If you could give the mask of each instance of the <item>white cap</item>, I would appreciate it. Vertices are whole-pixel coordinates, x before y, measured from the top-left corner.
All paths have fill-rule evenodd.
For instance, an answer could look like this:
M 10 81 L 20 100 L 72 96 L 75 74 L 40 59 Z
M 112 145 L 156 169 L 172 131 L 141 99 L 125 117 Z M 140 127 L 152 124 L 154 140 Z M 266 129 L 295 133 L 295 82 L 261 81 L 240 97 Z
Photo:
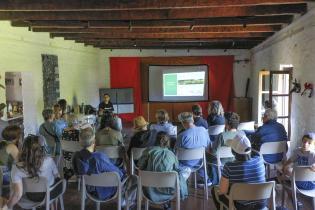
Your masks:
M 246 136 L 246 135 L 242 133 L 238 133 L 234 138 L 235 139 L 230 139 L 226 141 L 227 145 L 231 147 L 236 153 L 241 154 L 249 154 L 251 151 L 251 144 L 249 140 Z

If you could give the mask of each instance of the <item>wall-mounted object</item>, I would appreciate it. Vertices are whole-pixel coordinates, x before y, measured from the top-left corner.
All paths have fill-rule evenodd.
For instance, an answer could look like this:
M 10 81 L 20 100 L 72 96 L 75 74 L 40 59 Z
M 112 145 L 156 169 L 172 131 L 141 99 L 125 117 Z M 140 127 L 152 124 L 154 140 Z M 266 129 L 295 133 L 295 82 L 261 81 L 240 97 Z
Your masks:
M 300 93 L 301 91 L 301 86 L 300 82 L 296 81 L 298 80 L 296 78 L 293 83 L 292 81 L 293 87 L 290 91 L 290 93 Z
M 304 85 L 304 89 L 302 93 L 301 92 L 301 96 L 306 95 L 308 92 L 308 97 L 311 98 L 313 93 L 313 84 L 311 83 L 307 83 L 307 81 Z

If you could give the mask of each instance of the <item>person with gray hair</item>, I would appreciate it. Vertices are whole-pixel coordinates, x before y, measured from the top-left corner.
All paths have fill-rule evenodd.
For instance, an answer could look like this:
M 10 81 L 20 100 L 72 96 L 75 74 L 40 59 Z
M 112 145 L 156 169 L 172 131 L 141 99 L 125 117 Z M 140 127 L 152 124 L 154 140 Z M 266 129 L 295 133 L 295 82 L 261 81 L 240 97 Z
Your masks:
M 257 129 L 255 133 L 251 135 L 251 140 L 253 149 L 259 151 L 262 144 L 268 142 L 288 141 L 287 133 L 284 127 L 281 123 L 277 122 L 277 111 L 274 109 L 267 109 L 264 114 L 262 121 L 263 121 L 263 125 Z M 272 154 L 264 155 L 263 157 L 266 162 L 271 163 L 271 164 L 280 162 L 283 159 L 284 155 L 283 153 L 279 153 L 277 154 Z
M 225 124 L 224 111 L 223 107 L 220 101 L 214 100 L 209 103 L 208 110 L 208 114 L 207 121 L 209 126 L 219 125 L 223 125 Z
M 88 127 L 81 130 L 79 136 L 79 141 L 83 148 L 81 151 L 75 153 L 73 157 L 73 168 L 75 173 L 79 175 L 94 174 L 99 174 L 105 172 L 117 172 L 122 179 L 125 175 L 123 170 L 114 165 L 106 154 L 99 152 L 95 152 L 95 135 L 94 131 L 92 127 Z M 96 195 L 100 199 L 106 199 L 112 197 L 116 192 L 116 187 L 88 187 L 87 190 L 91 193 Z
M 123 145 L 123 136 L 120 129 L 120 123 L 119 118 L 114 117 L 110 119 L 109 125 L 100 130 L 96 133 L 96 144 L 97 146 L 101 145 L 114 146 L 118 146 Z
M 190 149 L 199 148 L 203 147 L 207 149 L 210 144 L 210 139 L 207 130 L 203 127 L 198 127 L 194 125 L 193 114 L 190 112 L 183 112 L 178 115 L 178 118 L 185 130 L 179 134 L 177 140 L 176 139 L 175 149 L 179 148 Z M 181 171 L 185 171 L 185 175 L 183 176 L 187 179 L 191 173 L 191 169 L 195 168 L 195 167 L 200 165 L 200 160 L 189 160 L 187 161 L 180 161 L 180 165 Z M 198 172 L 199 172 L 200 177 L 204 177 L 204 171 L 200 169 Z

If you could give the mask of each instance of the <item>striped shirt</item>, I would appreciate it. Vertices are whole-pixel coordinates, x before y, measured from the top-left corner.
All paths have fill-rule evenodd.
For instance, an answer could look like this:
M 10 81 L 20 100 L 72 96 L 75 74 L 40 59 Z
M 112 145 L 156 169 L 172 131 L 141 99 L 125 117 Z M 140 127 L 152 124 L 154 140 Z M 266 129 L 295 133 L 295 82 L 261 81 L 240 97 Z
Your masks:
M 227 162 L 224 166 L 222 176 L 229 180 L 230 186 L 234 183 L 260 183 L 265 182 L 265 170 L 262 158 L 259 156 L 254 156 L 249 160 L 245 161 L 241 161 L 235 160 L 232 162 Z M 265 200 L 261 201 L 237 201 L 240 203 L 244 205 L 256 204 L 259 202 L 265 202 Z

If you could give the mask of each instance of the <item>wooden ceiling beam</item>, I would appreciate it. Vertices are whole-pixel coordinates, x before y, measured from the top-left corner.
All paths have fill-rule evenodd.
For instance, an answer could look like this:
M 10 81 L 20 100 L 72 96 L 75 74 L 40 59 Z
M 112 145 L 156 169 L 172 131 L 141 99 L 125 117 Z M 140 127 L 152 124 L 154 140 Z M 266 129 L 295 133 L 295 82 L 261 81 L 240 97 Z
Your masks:
M 305 13 L 307 10 L 307 4 L 294 4 L 272 5 L 246 6 L 240 7 L 239 6 L 233 7 L 225 7 L 225 6 L 210 8 L 201 8 L 167 9 L 136 10 L 128 10 L 123 12 L 119 11 L 106 11 L 108 12 L 98 11 L 91 12 L 89 11 L 82 11 L 78 12 L 70 11 L 55 12 L 49 11 L 28 12 L 22 11 L 12 12 L 4 11 L 0 11 L 0 20 L 150 20 L 173 19 L 191 19 L 198 18 L 221 17 L 257 16 L 267 15 Z
M 235 17 L 224 17 L 201 19 L 195 19 L 189 20 L 185 19 L 171 20 L 153 20 L 124 21 L 106 21 L 102 20 L 96 21 L 53 21 L 43 21 L 39 20 L 35 21 L 12 21 L 10 25 L 17 27 L 26 27 L 30 26 L 34 28 L 42 28 L 40 27 L 49 28 L 47 27 L 56 28 L 87 28 L 85 27 L 94 28 L 129 28 L 129 26 L 142 28 L 163 27 L 169 28 L 170 27 L 188 27 L 192 25 L 197 26 L 236 25 L 246 25 L 253 24 L 257 25 L 286 24 L 291 23 L 293 19 L 293 15 L 274 15 L 272 16 L 257 16 Z
M 169 9 L 174 8 L 178 9 L 185 8 L 204 8 L 226 6 L 244 6 L 263 5 L 286 4 L 306 3 L 306 0 L 210 0 L 181 0 L 171 1 L 167 0 L 151 1 L 142 0 L 126 1 L 110 0 L 91 0 L 87 1 L 77 0 L 69 0 L 65 1 L 59 0 L 22 0 L 16 1 L 4 0 L 0 0 L 0 11 L 102 11 L 125 10 L 133 10 L 156 9 Z
M 101 38 L 132 39 L 192 39 L 215 38 L 236 38 L 259 37 L 266 37 L 270 36 L 274 33 L 272 32 L 252 32 L 230 33 L 207 33 L 192 32 L 188 33 L 149 33 L 145 34 L 133 33 L 130 34 L 126 33 L 51 33 L 52 38 L 53 37 L 63 37 L 86 38 Z
M 281 25 L 259 25 L 255 26 L 249 25 L 245 27 L 243 26 L 212 26 L 200 27 L 200 26 L 180 28 L 134 28 L 130 29 L 126 28 L 113 28 L 109 29 L 107 28 L 103 29 L 97 28 L 43 28 L 33 28 L 32 31 L 37 32 L 41 32 L 64 33 L 104 33 L 108 32 L 115 33 L 180 33 L 203 32 L 223 33 L 246 32 L 273 32 L 281 30 Z

